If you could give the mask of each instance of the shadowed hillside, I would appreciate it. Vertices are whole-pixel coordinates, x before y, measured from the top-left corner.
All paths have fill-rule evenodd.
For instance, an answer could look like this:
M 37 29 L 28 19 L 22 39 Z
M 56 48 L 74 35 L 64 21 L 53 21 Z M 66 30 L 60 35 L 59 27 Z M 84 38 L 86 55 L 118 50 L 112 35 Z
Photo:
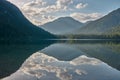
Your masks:
M 28 21 L 17 7 L 11 3 L 5 0 L 0 0 L 0 42 L 5 43 L 27 43 L 31 42 L 29 43 L 34 42 L 32 43 L 36 42 L 40 42 L 41 39 L 45 39 L 54 38 L 54 36 L 40 28 L 34 25 Z

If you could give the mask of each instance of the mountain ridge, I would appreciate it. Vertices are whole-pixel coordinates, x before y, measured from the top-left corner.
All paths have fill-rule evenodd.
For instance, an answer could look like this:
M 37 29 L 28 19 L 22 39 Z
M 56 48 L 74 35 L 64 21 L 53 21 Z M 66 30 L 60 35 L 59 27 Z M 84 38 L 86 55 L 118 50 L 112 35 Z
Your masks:
M 82 27 L 78 30 L 74 31 L 79 33 L 76 34 L 83 34 L 87 35 L 88 34 L 92 34 L 90 35 L 95 34 L 100 35 L 104 33 L 109 29 L 120 25 L 120 8 L 117 9 L 111 12 L 107 15 L 106 15 L 103 17 L 97 20 L 93 21 Z
M 61 17 L 59 18 L 54 20 L 54 21 L 46 23 L 47 24 L 41 25 L 43 29 L 54 34 L 60 35 L 61 34 L 66 34 L 74 30 L 79 28 L 84 25 L 84 24 L 76 20 L 71 17 Z
M 17 42 L 15 43 L 20 42 L 39 42 L 39 40 L 44 39 L 53 38 L 55 37 L 51 34 L 38 27 L 34 25 L 29 21 L 28 21 L 19 9 L 20 8 L 18 8 L 13 4 L 5 0 L 0 0 L 0 13 L 1 11 L 0 15 L 1 19 L 0 17 L 0 42 L 5 42 L 12 43 Z

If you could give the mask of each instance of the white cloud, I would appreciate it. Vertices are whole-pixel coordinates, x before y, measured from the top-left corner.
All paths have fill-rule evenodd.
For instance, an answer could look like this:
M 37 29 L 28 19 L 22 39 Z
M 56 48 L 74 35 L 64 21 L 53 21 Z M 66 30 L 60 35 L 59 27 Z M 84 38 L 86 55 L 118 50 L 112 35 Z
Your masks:
M 82 22 L 92 21 L 98 19 L 102 17 L 103 15 L 99 13 L 88 13 L 90 14 L 84 13 L 72 13 L 70 16 L 79 21 Z
M 36 13 L 37 12 L 41 13 L 42 12 L 42 13 L 53 13 L 53 12 L 60 11 L 60 10 L 66 10 L 68 7 L 67 6 L 72 3 L 72 0 L 58 0 L 54 4 L 51 5 L 46 5 L 48 3 L 41 0 L 40 0 L 39 1 L 37 0 L 24 4 L 24 6 L 22 7 L 23 11 L 30 12 L 31 11 Z M 46 6 L 45 5 L 46 5 Z
M 44 24 L 51 21 L 55 19 L 57 17 L 50 15 L 46 15 L 42 14 L 37 16 L 36 17 L 28 16 L 28 20 L 29 18 L 31 20 L 33 24 L 40 25 Z
M 55 16 L 53 15 L 61 11 L 66 11 L 74 9 L 76 7 L 78 9 L 84 8 L 89 4 L 85 3 L 79 3 L 76 5 L 75 5 L 73 0 L 57 0 L 50 4 L 45 0 L 30 0 L 26 2 L 23 4 L 24 5 L 20 7 L 25 16 L 33 23 L 37 25 L 41 25 L 48 22 L 53 20 L 57 17 L 59 16 Z M 101 15 L 97 13 L 88 14 L 80 13 L 74 13 L 70 15 L 72 17 L 82 22 L 86 22 L 86 21 L 98 19 L 100 16 L 101 18 Z M 72 8 L 71 6 L 72 4 Z
M 76 14 L 77 9 L 79 9 L 87 7 L 87 5 L 91 5 L 89 4 L 86 2 L 87 3 L 82 3 L 79 1 L 77 5 L 75 0 L 7 0 L 10 1 L 15 4 L 20 8 L 23 13 L 27 18 L 28 19 L 33 23 L 37 25 L 41 25 L 47 22 L 51 21 L 60 16 L 66 16 L 64 15 L 69 16 L 67 15 L 71 14 L 70 16 L 82 22 L 90 21 L 91 20 L 95 20 L 101 17 L 102 15 L 99 13 L 91 13 L 89 14 L 85 13 L 81 13 L 77 12 Z M 63 12 L 65 13 L 62 13 Z
M 46 4 L 48 3 L 42 0 L 34 0 L 32 1 L 27 3 L 22 6 L 22 10 L 25 15 L 26 15 L 28 19 L 31 19 L 29 20 L 36 24 L 37 22 L 37 25 L 41 25 L 47 22 L 48 21 L 50 21 L 54 18 L 56 17 L 49 15 L 47 14 L 49 14 L 61 11 L 66 11 L 67 10 L 69 5 L 73 3 L 73 1 L 71 0 L 58 0 L 52 4 Z M 43 16 L 46 16 L 46 18 L 43 18 Z M 38 18 L 39 17 L 39 19 L 35 19 Z
M 88 4 L 87 3 L 83 4 L 84 3 L 80 3 L 76 5 L 77 10 L 78 9 L 85 8 Z
M 63 9 L 67 9 L 69 7 L 66 7 L 74 2 L 71 0 L 57 0 L 56 5 L 57 8 Z
M 55 6 L 54 5 L 48 6 L 50 5 L 46 6 L 47 2 L 45 2 L 41 0 L 37 1 L 39 0 L 35 1 L 34 1 L 24 4 L 22 8 L 23 13 L 24 13 L 29 20 L 33 23 L 37 25 L 41 25 L 47 22 L 52 20 L 54 17 L 55 16 L 48 15 L 44 15 L 47 13 L 53 12 L 57 10 Z
M 27 6 L 39 6 L 37 5 L 42 6 L 46 5 L 47 2 L 45 2 L 41 0 L 34 0 L 30 2 L 25 4 Z

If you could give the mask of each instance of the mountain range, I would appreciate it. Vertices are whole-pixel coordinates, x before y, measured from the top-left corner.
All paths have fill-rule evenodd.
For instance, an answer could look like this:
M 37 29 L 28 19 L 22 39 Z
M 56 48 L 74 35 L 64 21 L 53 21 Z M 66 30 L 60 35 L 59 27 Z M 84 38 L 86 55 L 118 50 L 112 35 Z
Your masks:
M 52 34 L 63 35 L 67 35 L 67 34 L 71 35 L 69 34 L 74 35 L 119 35 L 120 33 L 120 8 L 118 9 L 117 9 L 111 12 L 103 17 L 99 19 L 94 21 L 90 21 L 85 23 L 80 23 L 82 22 L 77 21 L 70 17 L 62 17 L 57 19 L 52 22 L 49 22 L 43 25 L 42 24 L 42 28 L 49 32 L 54 33 Z
M 48 32 L 42 29 L 37 26 L 33 25 L 32 23 L 28 21 L 17 7 L 11 3 L 5 0 L 0 0 L 0 42 L 3 42 L 1 43 L 6 42 L 10 43 L 17 42 L 15 43 L 20 42 L 39 42 L 39 40 L 44 39 L 54 38 L 54 36 Z
M 97 35 L 112 34 L 117 32 L 115 31 L 120 32 L 120 8 L 118 9 L 113 11 L 107 15 L 97 20 L 93 21 L 82 27 L 75 31 L 73 31 L 77 34 L 85 34 L 86 35 L 88 34 L 91 35 L 89 34 L 93 35 Z
M 83 26 L 84 24 L 76 20 L 71 17 L 61 17 L 51 22 L 49 22 L 43 25 L 41 25 L 43 29 L 44 29 L 49 32 L 53 34 L 60 35 L 68 34 L 74 30 L 76 30 Z
M 56 35 L 113 35 L 111 36 L 118 35 L 119 37 L 120 33 L 120 8 L 113 11 L 103 17 L 99 19 L 94 21 L 90 21 L 85 23 L 82 23 L 76 20 L 71 17 L 61 17 L 51 22 L 49 22 L 43 25 L 39 26 L 34 25 L 29 21 L 28 21 L 22 13 L 16 6 L 9 2 L 5 0 L 0 0 L 0 42 L 10 42 L 8 43 L 15 42 L 40 42 L 40 40 L 47 39 L 56 38 L 55 34 Z

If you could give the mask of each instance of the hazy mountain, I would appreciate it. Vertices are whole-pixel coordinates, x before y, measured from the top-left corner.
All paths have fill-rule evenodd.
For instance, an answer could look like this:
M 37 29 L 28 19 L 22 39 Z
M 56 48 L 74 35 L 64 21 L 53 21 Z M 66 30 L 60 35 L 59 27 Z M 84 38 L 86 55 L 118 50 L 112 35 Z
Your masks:
M 118 27 L 114 27 L 110 29 L 104 33 L 102 34 L 113 35 L 120 35 L 120 26 L 116 26 Z
M 76 31 L 73 32 L 77 32 L 77 34 L 102 34 L 113 29 L 114 28 L 120 26 L 120 8 L 118 9 L 113 11 L 107 15 L 99 19 L 89 23 L 83 27 Z
M 85 25 L 84 26 L 94 21 L 88 21 L 84 23 Z
M 63 17 L 59 18 L 53 21 L 54 22 L 49 22 L 43 25 L 42 24 L 42 28 L 51 33 L 56 34 L 69 34 L 69 31 L 71 34 L 71 31 L 75 30 L 81 27 L 82 25 L 83 27 L 83 23 L 80 22 L 75 20 L 76 19 L 74 19 L 70 17 Z
M 54 36 L 40 28 L 34 25 L 28 21 L 17 7 L 11 3 L 5 0 L 0 0 L 0 43 L 1 41 L 4 42 L 34 42 L 38 41 L 42 39 L 53 38 Z

